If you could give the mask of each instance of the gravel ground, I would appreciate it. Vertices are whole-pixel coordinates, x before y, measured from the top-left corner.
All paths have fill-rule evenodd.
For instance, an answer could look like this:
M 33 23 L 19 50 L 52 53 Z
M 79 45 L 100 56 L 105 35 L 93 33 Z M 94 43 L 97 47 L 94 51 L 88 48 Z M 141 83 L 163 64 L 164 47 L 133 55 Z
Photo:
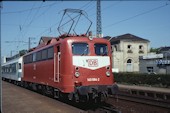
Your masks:
M 111 104 L 119 110 L 122 112 L 120 113 L 170 113 L 170 109 L 159 107 L 149 105 L 133 102 L 123 100 L 110 98 L 107 102 Z

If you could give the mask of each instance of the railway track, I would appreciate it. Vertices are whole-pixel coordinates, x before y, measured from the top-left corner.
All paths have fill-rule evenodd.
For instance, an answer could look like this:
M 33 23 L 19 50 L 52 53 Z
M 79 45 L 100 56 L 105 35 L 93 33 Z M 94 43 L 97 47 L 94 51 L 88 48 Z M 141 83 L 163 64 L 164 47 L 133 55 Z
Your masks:
M 155 91 L 149 90 L 150 91 L 146 90 L 142 89 L 143 90 L 139 89 L 135 89 L 131 88 L 133 89 L 124 89 L 122 90 L 121 88 L 118 94 L 114 96 L 109 96 L 112 98 L 124 100 L 134 102 L 150 105 L 159 107 L 166 108 L 170 109 L 170 93 L 164 92 Z
M 116 108 L 109 107 L 103 106 L 102 105 L 100 109 L 99 107 L 99 113 L 101 112 L 104 113 L 121 113 L 121 111 L 117 110 L 116 109 Z M 97 111 L 97 113 L 98 113 L 98 112 Z
M 121 113 L 121 111 L 116 109 L 115 107 L 110 104 L 106 103 L 102 103 L 98 104 L 93 105 L 93 107 L 91 108 L 89 108 L 88 113 Z

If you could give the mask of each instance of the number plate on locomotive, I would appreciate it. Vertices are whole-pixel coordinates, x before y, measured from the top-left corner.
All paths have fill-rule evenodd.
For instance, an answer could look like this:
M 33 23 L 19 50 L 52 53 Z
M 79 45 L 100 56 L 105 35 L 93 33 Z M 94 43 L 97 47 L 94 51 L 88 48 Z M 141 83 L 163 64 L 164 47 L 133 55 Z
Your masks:
M 87 78 L 87 81 L 100 81 L 100 78 Z

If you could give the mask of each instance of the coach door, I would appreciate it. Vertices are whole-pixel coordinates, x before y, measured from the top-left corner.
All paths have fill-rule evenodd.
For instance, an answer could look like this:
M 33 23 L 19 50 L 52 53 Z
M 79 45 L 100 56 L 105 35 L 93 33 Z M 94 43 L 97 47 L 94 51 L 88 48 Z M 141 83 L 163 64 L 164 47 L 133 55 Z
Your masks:
M 57 46 L 57 50 L 55 54 L 54 52 L 54 82 L 59 82 L 60 76 L 60 54 L 61 54 L 60 50 L 60 46 Z

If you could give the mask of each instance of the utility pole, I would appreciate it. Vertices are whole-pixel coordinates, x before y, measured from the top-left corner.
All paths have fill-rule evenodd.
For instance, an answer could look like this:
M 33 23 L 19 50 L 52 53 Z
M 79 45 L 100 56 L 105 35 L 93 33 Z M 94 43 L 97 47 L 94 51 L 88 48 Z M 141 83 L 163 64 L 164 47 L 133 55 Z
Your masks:
M 18 51 L 12 50 L 10 51 L 10 55 L 12 58 L 12 53 L 15 52 L 18 54 Z
M 1 73 L 1 67 L 0 69 L 0 112 L 2 112 L 2 84 L 1 79 L 2 81 L 1 76 L 2 78 Z M 0 67 L 1 65 L 1 58 L 2 60 L 1 55 L 1 35 L 0 38 Z M 2 3 L 2 1 L 0 1 L 0 17 L 1 15 Z M 0 32 L 1 30 L 1 25 L 0 27 Z M 1 19 L 1 17 L 0 18 Z M 1 20 L 0 20 L 0 21 L 1 21 Z
M 28 40 L 28 42 L 22 41 L 5 41 L 5 43 L 24 43 L 28 44 L 28 51 L 31 47 L 31 43 L 32 44 L 31 40 L 36 38 L 32 37 L 29 37 Z M 36 42 L 33 42 L 33 44 L 36 44 Z
M 31 47 L 31 40 L 36 38 L 32 37 L 29 37 L 28 44 L 28 51 Z
M 97 22 L 96 27 L 97 31 L 96 32 L 97 37 L 100 38 L 102 37 L 102 28 L 101 15 L 101 1 L 100 0 L 96 0 L 97 2 L 97 11 L 96 9 L 97 13 L 96 17 L 97 16 L 96 24 Z

